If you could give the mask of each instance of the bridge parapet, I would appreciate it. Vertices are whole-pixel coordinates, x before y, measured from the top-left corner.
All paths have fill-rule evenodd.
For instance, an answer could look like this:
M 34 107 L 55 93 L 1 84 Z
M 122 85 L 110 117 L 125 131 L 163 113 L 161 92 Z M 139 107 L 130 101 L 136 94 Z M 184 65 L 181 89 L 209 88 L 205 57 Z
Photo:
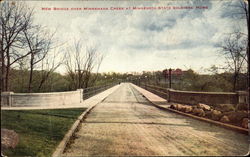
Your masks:
M 204 103 L 209 105 L 224 104 L 248 104 L 249 100 L 248 93 L 244 91 L 234 92 L 205 92 L 187 91 L 183 91 L 160 87 L 147 84 L 141 84 L 142 87 L 165 98 L 170 102 L 173 102 L 187 104 L 193 105 L 199 103 Z
M 113 84 L 108 84 L 101 86 L 96 86 L 88 88 L 80 89 L 75 90 L 77 91 L 58 92 L 42 93 L 22 93 L 6 92 L 2 92 L 1 95 L 1 106 L 16 107 L 32 107 L 53 106 L 57 106 L 74 105 L 83 102 L 83 100 L 88 98 L 103 91 L 116 85 L 118 83 L 111 83 Z
M 241 104 L 249 104 L 249 93 L 245 91 L 239 91 L 237 92 L 238 94 L 238 103 Z
M 70 105 L 80 103 L 82 99 L 81 89 L 76 91 L 61 92 L 41 93 L 20 93 L 6 92 L 2 92 L 1 95 L 1 106 L 18 107 L 30 107 L 47 106 L 51 106 Z

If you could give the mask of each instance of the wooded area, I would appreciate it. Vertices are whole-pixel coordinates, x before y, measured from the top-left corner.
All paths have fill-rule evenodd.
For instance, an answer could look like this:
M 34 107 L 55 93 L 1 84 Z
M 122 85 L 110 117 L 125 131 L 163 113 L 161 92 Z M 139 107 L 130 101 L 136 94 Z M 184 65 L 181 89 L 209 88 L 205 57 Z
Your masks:
M 93 75 L 94 79 L 92 76 L 93 70 L 98 71 L 103 58 L 103 55 L 98 51 L 96 47 L 86 46 L 86 49 L 83 49 L 84 46 L 81 39 L 75 40 L 74 44 L 68 43 L 59 43 L 56 37 L 56 30 L 52 31 L 45 26 L 39 25 L 34 22 L 34 13 L 33 9 L 28 7 L 24 2 L 2 2 L 0 6 L 1 14 L 1 31 L 0 29 L 1 37 L 1 86 L 1 91 L 33 92 L 58 91 L 73 90 L 79 88 L 85 88 L 94 83 L 98 75 Z M 54 72 L 61 66 L 66 66 L 66 74 L 64 75 Z M 63 82 L 61 86 L 55 87 L 61 82 L 57 80 L 61 80 L 65 79 L 69 82 Z M 67 49 L 66 53 L 63 49 Z
M 56 37 L 56 30 L 51 30 L 45 26 L 39 25 L 34 22 L 34 11 L 22 2 L 8 3 L 10 2 L 2 2 L 0 6 L 1 14 L 0 25 L 1 23 L 0 32 L 1 38 L 0 42 L 1 58 L 1 79 L 0 83 L 1 91 L 28 92 L 48 92 L 74 90 L 78 88 L 85 88 L 96 85 L 114 81 L 127 81 L 148 75 L 147 81 L 158 84 L 160 83 L 164 86 L 168 86 L 162 80 L 161 72 L 153 72 L 146 74 L 133 75 L 116 73 L 102 74 L 98 73 L 100 67 L 104 57 L 103 53 L 100 52 L 96 46 L 85 45 L 81 39 L 77 39 L 72 43 L 60 43 Z M 247 90 L 249 87 L 249 57 L 248 36 L 248 28 L 246 32 L 237 27 L 234 32 L 224 35 L 224 40 L 217 44 L 219 50 L 218 54 L 226 58 L 227 62 L 225 67 L 217 67 L 215 66 L 210 68 L 211 72 L 209 75 L 200 74 L 196 73 L 191 69 L 184 75 L 174 80 L 173 84 L 173 88 L 181 90 L 214 91 L 228 91 Z M 240 20 L 245 20 L 249 29 L 249 23 L 248 4 L 240 0 L 237 6 L 230 6 L 239 8 L 237 12 L 231 15 Z M 60 67 L 65 67 L 67 73 L 61 74 L 55 71 Z M 224 73 L 219 73 L 217 69 L 223 69 Z

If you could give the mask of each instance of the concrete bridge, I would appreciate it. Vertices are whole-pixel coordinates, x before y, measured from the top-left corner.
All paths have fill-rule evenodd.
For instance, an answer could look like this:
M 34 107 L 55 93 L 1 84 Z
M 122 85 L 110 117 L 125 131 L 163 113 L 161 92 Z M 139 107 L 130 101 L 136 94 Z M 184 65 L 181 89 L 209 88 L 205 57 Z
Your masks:
M 42 105 L 29 106 L 9 107 L 11 106 L 2 107 L 2 109 L 34 109 L 57 108 L 65 108 L 94 107 L 89 113 L 83 121 L 79 121 L 77 125 L 78 129 L 71 131 L 74 138 L 65 136 L 71 140 L 69 141 L 62 140 L 63 148 L 58 147 L 56 151 L 61 149 L 60 156 L 92 156 L 96 155 L 117 156 L 177 156 L 189 156 L 193 155 L 216 156 L 220 155 L 225 156 L 229 155 L 231 156 L 246 155 L 249 150 L 249 143 L 247 135 L 233 131 L 208 123 L 201 121 L 175 113 L 161 110 L 152 105 L 152 102 L 167 106 L 168 104 L 166 100 L 148 91 L 130 83 L 122 83 L 83 101 L 81 98 L 81 91 L 72 92 L 76 97 L 72 97 L 74 100 L 69 99 L 70 101 L 77 102 L 70 105 L 50 105 L 40 106 Z M 44 94 L 40 99 L 45 101 L 49 100 L 53 101 L 50 95 Z M 67 93 L 60 93 L 54 97 L 59 98 L 63 95 L 67 98 Z
M 70 142 L 62 156 L 84 156 L 88 155 L 92 156 L 97 155 L 105 155 L 110 156 L 114 155 L 143 156 L 147 155 L 174 156 L 179 156 L 183 155 L 187 156 L 192 155 L 224 155 L 222 156 L 231 155 L 244 155 L 248 153 L 249 147 L 248 136 L 229 130 L 174 113 L 163 111 L 153 106 L 145 97 L 150 98 L 151 100 L 164 103 L 165 100 L 155 95 L 129 83 L 123 83 L 112 92 L 92 110 L 84 121 L 80 124 L 79 129 L 75 134 L 75 138 Z

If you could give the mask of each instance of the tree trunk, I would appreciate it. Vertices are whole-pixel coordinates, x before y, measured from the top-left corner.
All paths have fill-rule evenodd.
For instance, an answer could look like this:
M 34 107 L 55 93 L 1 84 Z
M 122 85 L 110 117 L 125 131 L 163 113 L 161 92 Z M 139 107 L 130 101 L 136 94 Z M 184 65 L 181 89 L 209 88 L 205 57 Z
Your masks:
M 4 91 L 5 87 L 4 88 L 5 84 L 5 80 L 4 82 L 5 78 L 5 61 L 4 57 L 3 42 L 3 37 L 4 39 L 3 31 L 2 32 L 1 47 L 1 84 L 0 89 L 1 87 L 1 92 Z M 3 28 L 1 29 L 3 30 Z
M 1 91 L 4 91 L 5 89 L 5 68 L 6 70 L 4 57 L 4 53 L 2 50 L 1 55 L 1 63 L 2 61 L 1 68 Z
M 34 57 L 33 53 L 31 53 L 30 67 L 29 81 L 28 90 L 29 94 L 31 92 L 31 88 L 33 76 L 33 65 L 34 67 L 33 63 Z
M 10 62 L 9 49 L 7 49 L 6 58 L 7 56 L 7 64 L 6 68 L 5 83 L 5 91 L 9 91 L 9 78 L 10 66 Z
M 238 74 L 236 72 L 233 77 L 233 92 L 236 92 L 237 88 L 237 84 Z
M 1 80 L 0 84 L 1 83 L 0 88 L 0 95 L 2 91 L 4 91 L 4 89 L 5 81 L 4 83 L 5 69 L 5 64 L 4 55 L 3 46 L 1 42 L 1 64 L 2 62 L 1 67 L 1 76 L 0 80 L 1 78 L 0 82 Z M 0 107 L 2 104 L 2 99 L 1 94 L 0 97 Z
M 51 72 L 48 71 L 47 73 L 42 76 L 42 80 L 40 82 L 38 89 L 39 92 L 47 79 L 48 79 Z
M 248 67 L 247 74 L 247 84 L 248 88 L 247 86 L 248 90 L 248 93 L 250 93 L 250 76 L 248 75 L 250 75 L 249 71 L 250 73 L 250 68 L 249 55 L 249 47 L 247 44 L 247 69 Z
M 86 89 L 88 87 L 91 73 L 90 72 L 86 72 L 86 76 L 84 80 L 85 81 L 84 86 Z

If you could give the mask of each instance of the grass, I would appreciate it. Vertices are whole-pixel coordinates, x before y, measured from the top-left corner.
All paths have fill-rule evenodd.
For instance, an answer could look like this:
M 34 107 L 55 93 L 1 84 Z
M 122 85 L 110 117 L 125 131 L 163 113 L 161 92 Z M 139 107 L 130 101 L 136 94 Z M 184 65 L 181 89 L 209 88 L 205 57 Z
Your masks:
M 19 143 L 15 149 L 10 149 L 5 151 L 4 154 L 8 156 L 51 156 L 57 145 L 58 145 L 77 118 L 86 108 L 80 108 L 76 109 L 61 109 L 39 110 L 17 110 L 13 111 L 1 110 L 1 128 L 4 128 L 13 130 L 19 134 Z

